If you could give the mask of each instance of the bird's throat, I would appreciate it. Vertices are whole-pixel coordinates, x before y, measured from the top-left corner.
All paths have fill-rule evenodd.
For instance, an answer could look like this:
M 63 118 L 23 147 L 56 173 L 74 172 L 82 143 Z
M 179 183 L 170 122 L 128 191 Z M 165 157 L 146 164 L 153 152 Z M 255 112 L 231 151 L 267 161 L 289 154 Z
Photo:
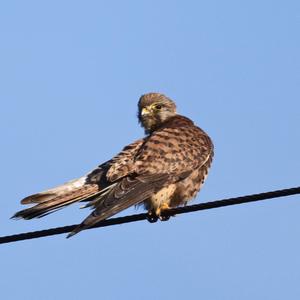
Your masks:
M 146 134 L 150 134 L 161 127 L 166 123 L 177 114 L 171 113 L 173 114 L 164 114 L 150 115 L 143 118 L 140 121 L 144 129 Z

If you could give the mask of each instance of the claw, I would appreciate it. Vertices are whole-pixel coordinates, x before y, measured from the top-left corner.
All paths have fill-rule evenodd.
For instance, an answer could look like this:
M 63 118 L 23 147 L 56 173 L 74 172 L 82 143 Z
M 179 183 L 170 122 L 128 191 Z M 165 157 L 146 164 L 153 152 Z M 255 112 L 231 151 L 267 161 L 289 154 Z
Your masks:
M 156 208 L 155 210 L 153 209 L 149 211 L 148 212 L 147 220 L 151 223 L 153 223 L 157 222 L 158 218 L 161 221 L 167 221 L 170 219 L 171 215 L 165 215 L 164 211 L 165 211 L 171 208 L 167 203 L 163 203 L 160 207 Z
M 159 215 L 160 222 L 161 221 L 168 221 L 170 218 L 170 216 Z
M 157 216 L 158 216 L 161 221 L 167 221 L 169 220 L 171 216 L 167 215 L 168 216 L 164 215 L 164 211 L 170 209 L 170 207 L 167 203 L 163 203 L 159 208 L 157 208 L 155 212 Z
M 147 218 L 148 222 L 153 223 L 157 222 L 158 221 L 158 217 L 153 211 L 149 211 L 151 212 L 148 212 Z

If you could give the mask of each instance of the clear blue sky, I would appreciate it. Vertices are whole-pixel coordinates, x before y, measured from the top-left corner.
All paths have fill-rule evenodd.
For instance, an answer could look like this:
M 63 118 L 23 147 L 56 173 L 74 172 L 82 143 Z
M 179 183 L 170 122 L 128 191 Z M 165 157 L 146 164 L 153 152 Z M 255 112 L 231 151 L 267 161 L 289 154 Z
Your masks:
M 125 145 L 144 135 L 136 120 L 136 103 L 141 94 L 152 91 L 161 91 L 177 101 L 180 113 L 190 117 L 210 134 L 215 142 L 216 154 L 212 170 L 204 188 L 195 201 L 199 202 L 295 186 L 299 185 L 300 119 L 300 36 L 300 1 L 277 1 L 195 1 L 9 1 L 0 3 L 0 71 L 1 193 L 0 234 L 4 235 L 78 223 L 90 212 L 74 206 L 40 220 L 26 221 L 9 220 L 10 215 L 21 208 L 18 200 L 28 195 L 80 176 L 115 154 Z M 166 223 L 149 224 L 144 222 L 87 231 L 67 241 L 64 235 L 0 246 L 1 268 L 1 298 L 6 299 L 44 300 L 63 299 L 211 299 L 215 300 L 300 299 L 300 198 L 296 196 L 271 201 L 225 208 L 179 216 Z M 133 214 L 134 210 L 130 209 L 123 214 Z

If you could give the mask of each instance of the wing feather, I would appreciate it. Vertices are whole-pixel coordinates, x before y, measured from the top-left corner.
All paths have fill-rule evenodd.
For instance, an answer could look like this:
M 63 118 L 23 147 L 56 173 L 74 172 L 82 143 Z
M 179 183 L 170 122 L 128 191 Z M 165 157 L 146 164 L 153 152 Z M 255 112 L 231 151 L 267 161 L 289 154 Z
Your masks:
M 129 207 L 140 203 L 148 198 L 157 191 L 168 182 L 169 178 L 169 174 L 160 174 L 158 175 L 147 175 L 134 178 L 128 176 L 124 178 L 111 190 L 109 194 L 98 201 L 95 205 L 96 209 L 72 232 L 67 236 L 70 237 L 85 229 L 93 226 L 97 223 L 112 216 Z

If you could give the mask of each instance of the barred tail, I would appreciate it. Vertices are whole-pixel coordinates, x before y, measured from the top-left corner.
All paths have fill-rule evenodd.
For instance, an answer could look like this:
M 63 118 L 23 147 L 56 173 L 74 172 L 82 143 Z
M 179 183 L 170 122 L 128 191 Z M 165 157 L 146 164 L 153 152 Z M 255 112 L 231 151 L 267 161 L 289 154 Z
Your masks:
M 81 177 L 81 178 L 74 180 L 62 185 L 52 189 L 36 194 L 29 196 L 25 198 L 20 202 L 23 204 L 36 204 L 33 207 L 22 210 L 18 212 L 12 217 L 17 219 L 21 218 L 29 220 L 29 219 L 38 218 L 42 217 L 64 207 L 73 203 L 88 199 L 100 193 L 99 185 L 95 184 L 86 184 L 86 177 Z

